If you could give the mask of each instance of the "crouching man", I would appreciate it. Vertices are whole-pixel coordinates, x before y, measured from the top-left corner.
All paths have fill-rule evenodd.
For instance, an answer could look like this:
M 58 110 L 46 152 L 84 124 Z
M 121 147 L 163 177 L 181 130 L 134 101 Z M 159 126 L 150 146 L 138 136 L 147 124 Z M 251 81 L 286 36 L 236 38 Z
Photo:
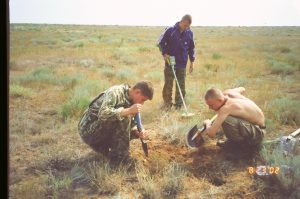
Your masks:
M 125 163 L 132 163 L 133 159 L 129 157 L 129 143 L 132 138 L 140 138 L 144 139 L 148 138 L 145 132 L 140 133 L 137 131 L 136 124 L 134 120 L 134 115 L 140 111 L 144 102 L 153 98 L 153 85 L 148 81 L 140 81 L 131 87 L 127 84 L 123 84 L 114 86 L 101 93 L 94 99 L 92 101 L 87 109 L 84 113 L 78 125 L 79 133 L 83 141 L 91 147 L 95 151 L 100 153 L 109 158 L 110 162 L 114 164 Z
M 217 114 L 215 121 L 205 120 L 204 123 L 207 127 L 206 132 L 210 138 L 214 137 L 221 127 L 227 139 L 225 142 L 218 142 L 217 145 L 221 147 L 225 151 L 228 158 L 238 159 L 239 158 L 250 158 L 260 150 L 261 145 L 265 132 L 265 119 L 262 111 L 253 101 L 242 95 L 245 90 L 243 87 L 228 89 L 223 92 L 215 87 L 208 90 L 205 95 L 205 100 L 210 109 L 214 110 Z

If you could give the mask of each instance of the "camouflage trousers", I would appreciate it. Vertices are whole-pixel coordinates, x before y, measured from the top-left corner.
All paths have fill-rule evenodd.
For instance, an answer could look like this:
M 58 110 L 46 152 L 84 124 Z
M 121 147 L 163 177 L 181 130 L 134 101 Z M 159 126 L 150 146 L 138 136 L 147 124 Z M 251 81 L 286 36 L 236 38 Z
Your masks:
M 162 94 L 163 96 L 164 103 L 167 105 L 171 105 L 172 103 L 172 93 L 174 78 L 173 72 L 171 66 L 168 66 L 166 63 L 164 70 L 164 77 L 165 81 Z M 185 85 L 186 69 L 184 68 L 176 68 L 175 66 L 175 73 L 179 83 L 179 85 L 181 89 L 183 97 L 185 97 L 186 92 L 185 89 Z M 181 106 L 183 103 L 181 99 L 178 87 L 175 82 L 176 89 L 175 96 L 175 104 L 179 106 Z
M 129 157 L 129 143 L 131 139 L 139 138 L 136 134 L 133 133 L 132 128 L 133 123 L 131 117 L 126 117 L 122 120 L 118 121 L 104 121 L 98 120 L 97 116 L 94 116 L 87 111 L 83 116 L 78 126 L 80 135 L 83 141 L 91 147 L 95 151 L 103 154 L 103 155 L 108 157 L 111 161 L 115 162 L 119 162 Z
M 239 118 L 231 116 L 227 116 L 225 120 L 222 125 L 223 131 L 227 139 L 227 141 L 230 145 L 230 148 L 235 151 L 233 152 L 243 151 L 254 152 L 260 149 L 261 145 L 265 132 L 262 128 L 249 122 Z

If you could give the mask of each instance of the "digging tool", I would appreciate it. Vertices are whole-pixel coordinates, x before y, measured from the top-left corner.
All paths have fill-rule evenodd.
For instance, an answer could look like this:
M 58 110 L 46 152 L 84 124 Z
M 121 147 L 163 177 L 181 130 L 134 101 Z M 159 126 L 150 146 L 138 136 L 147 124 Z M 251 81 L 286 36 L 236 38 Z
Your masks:
M 300 135 L 300 128 L 295 131 L 287 136 L 283 136 L 279 138 L 276 138 L 276 139 L 263 142 L 263 144 L 277 144 L 277 149 L 284 152 L 285 155 L 294 155 L 296 151 L 296 149 L 299 143 L 300 139 L 296 137 Z
M 141 122 L 141 118 L 140 113 L 137 113 L 135 116 L 135 120 L 137 124 L 138 131 L 141 132 L 144 130 Z M 141 138 L 140 138 L 142 145 L 143 150 L 145 155 L 146 155 L 147 158 L 148 156 L 148 147 L 146 142 Z
M 186 139 L 186 143 L 188 147 L 192 148 L 196 148 L 200 146 L 200 143 L 196 141 L 199 140 L 203 141 L 203 139 L 201 133 L 202 133 L 206 130 L 206 126 L 204 125 L 203 124 L 202 128 L 198 129 L 197 125 L 195 125 L 195 126 L 191 128 L 187 134 Z M 212 122 L 216 119 L 217 115 L 215 115 L 210 119 Z M 200 136 L 202 137 L 197 137 Z
M 182 114 L 182 117 L 191 117 L 195 115 L 194 113 L 189 113 L 186 106 L 182 93 L 178 80 L 176 75 L 175 70 L 174 68 L 176 63 L 175 61 L 175 57 L 173 56 L 169 56 L 168 60 L 167 58 L 168 62 L 168 65 L 171 66 L 175 80 L 180 94 L 184 107 L 185 111 L 186 112 Z

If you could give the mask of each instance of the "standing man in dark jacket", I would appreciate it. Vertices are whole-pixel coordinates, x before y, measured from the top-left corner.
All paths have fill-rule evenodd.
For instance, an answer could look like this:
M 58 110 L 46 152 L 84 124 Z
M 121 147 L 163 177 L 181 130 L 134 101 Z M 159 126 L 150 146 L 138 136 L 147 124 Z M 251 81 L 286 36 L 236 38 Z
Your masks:
M 195 46 L 193 36 L 193 32 L 189 29 L 192 22 L 192 18 L 189 14 L 182 17 L 181 22 L 178 22 L 172 27 L 167 28 L 164 33 L 160 37 L 158 45 L 164 58 L 165 62 L 165 66 L 164 73 L 165 83 L 163 89 L 163 94 L 164 106 L 168 111 L 172 105 L 172 91 L 174 78 L 172 68 L 167 64 L 167 60 L 169 56 L 175 56 L 176 65 L 175 66 L 175 72 L 178 79 L 181 90 L 184 98 L 186 92 L 185 91 L 185 87 L 186 67 L 189 56 L 190 61 L 190 65 L 189 72 L 191 73 L 193 70 L 193 63 L 195 59 L 195 55 L 194 50 Z M 178 87 L 176 87 L 175 100 L 175 105 L 176 109 L 180 109 L 183 103 L 181 99 Z

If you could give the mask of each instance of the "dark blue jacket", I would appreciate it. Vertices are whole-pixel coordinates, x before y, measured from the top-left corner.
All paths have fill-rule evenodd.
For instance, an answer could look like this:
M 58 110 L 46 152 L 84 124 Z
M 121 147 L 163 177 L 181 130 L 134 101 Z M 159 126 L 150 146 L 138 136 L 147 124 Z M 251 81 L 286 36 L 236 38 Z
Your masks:
M 178 22 L 172 27 L 168 27 L 165 31 L 161 36 L 158 42 L 161 51 L 163 55 L 166 54 L 173 56 L 175 56 L 176 66 L 177 67 L 181 68 L 185 68 L 187 64 L 188 58 L 189 57 L 191 62 L 195 61 L 195 57 L 194 48 L 195 48 L 193 36 L 193 32 L 189 29 L 185 30 L 184 32 L 180 33 L 179 26 L 179 22 Z

